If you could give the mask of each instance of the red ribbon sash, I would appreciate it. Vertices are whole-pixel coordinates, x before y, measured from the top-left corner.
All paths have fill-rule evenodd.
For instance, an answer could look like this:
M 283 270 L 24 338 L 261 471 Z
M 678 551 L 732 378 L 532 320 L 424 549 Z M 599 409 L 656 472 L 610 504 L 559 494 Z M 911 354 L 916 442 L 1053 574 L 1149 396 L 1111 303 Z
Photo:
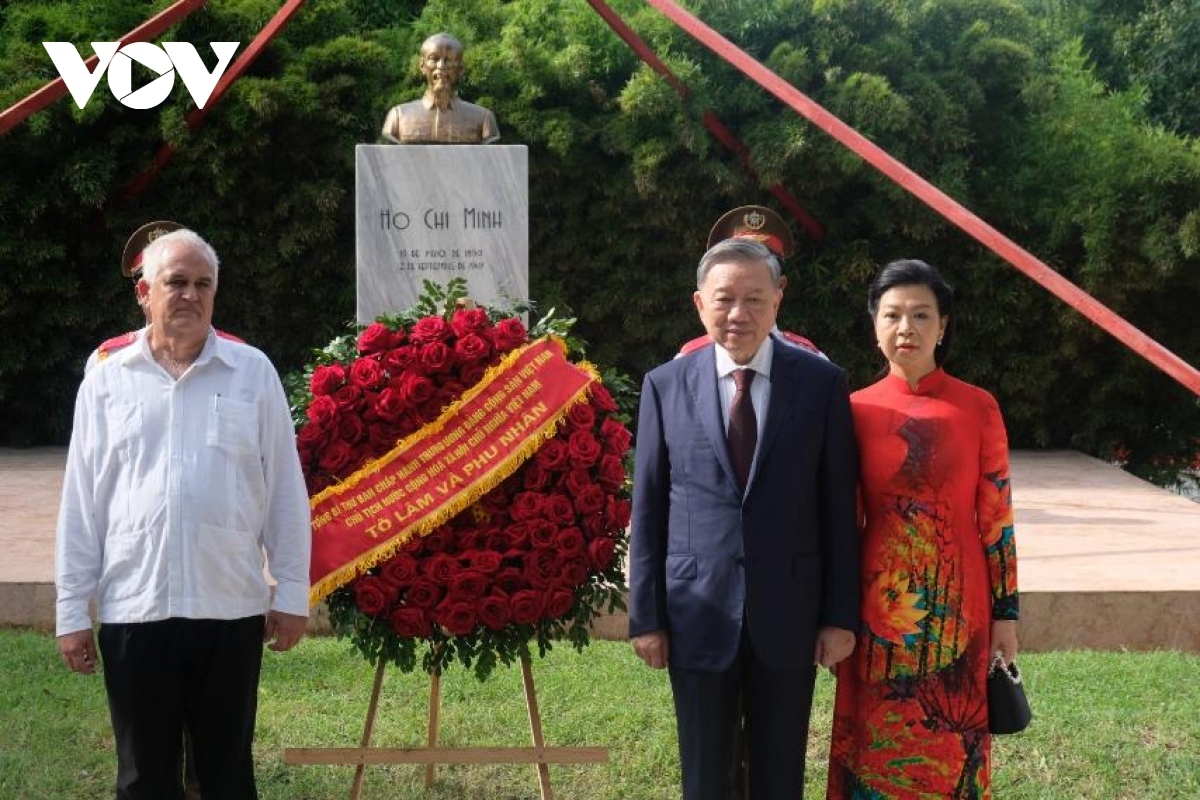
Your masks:
M 544 338 L 511 353 L 435 420 L 402 441 L 391 452 L 369 463 L 341 483 L 330 487 L 311 499 L 312 549 L 310 602 L 315 603 L 393 554 L 415 536 L 424 536 L 480 499 L 511 474 L 555 434 L 558 423 L 573 405 L 586 397 L 589 385 L 599 379 L 591 365 L 569 363 L 559 340 Z

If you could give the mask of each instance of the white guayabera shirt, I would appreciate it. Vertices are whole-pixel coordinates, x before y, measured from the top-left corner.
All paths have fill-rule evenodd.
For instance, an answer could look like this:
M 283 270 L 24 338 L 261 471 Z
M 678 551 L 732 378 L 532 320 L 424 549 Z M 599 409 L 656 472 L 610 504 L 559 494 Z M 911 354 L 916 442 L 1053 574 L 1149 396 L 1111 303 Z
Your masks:
M 234 619 L 266 613 L 268 607 L 300 616 L 308 613 L 310 539 L 309 506 L 285 396 L 276 371 L 264 354 L 249 345 L 223 340 L 210 331 L 202 353 L 177 382 L 153 359 L 146 336 L 112 355 L 86 375 L 78 393 L 57 531 L 56 566 L 58 636 L 91 627 L 88 600 L 96 600 L 100 623 L 148 622 L 172 617 Z M 264 571 L 264 551 L 277 585 L 273 601 Z

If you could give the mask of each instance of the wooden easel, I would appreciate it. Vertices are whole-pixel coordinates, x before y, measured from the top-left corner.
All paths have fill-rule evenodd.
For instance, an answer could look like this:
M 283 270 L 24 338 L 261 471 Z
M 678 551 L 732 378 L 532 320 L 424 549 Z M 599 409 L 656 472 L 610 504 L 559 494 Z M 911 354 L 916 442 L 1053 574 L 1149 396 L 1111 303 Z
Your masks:
M 533 747 L 490 747 L 444 748 L 438 746 L 440 699 L 440 673 L 431 674 L 431 688 L 429 701 L 428 746 L 423 748 L 377 748 L 370 745 L 383 679 L 385 663 L 381 661 L 377 667 L 360 746 L 356 748 L 289 748 L 284 750 L 284 762 L 291 765 L 357 765 L 349 800 L 359 800 L 366 764 L 426 764 L 425 785 L 430 789 L 436 781 L 436 764 L 534 764 L 537 770 L 542 800 L 553 800 L 548 765 L 553 764 L 602 763 L 608 761 L 608 749 L 601 747 L 546 747 L 544 740 L 533 680 L 530 661 L 527 657 L 521 657 L 521 666 L 524 692 L 533 743 Z

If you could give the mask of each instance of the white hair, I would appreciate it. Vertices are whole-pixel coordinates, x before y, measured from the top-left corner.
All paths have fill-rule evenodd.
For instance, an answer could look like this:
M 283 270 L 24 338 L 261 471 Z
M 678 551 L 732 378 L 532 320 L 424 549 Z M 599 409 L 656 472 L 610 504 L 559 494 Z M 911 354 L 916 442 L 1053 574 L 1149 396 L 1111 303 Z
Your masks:
M 142 253 L 142 263 L 141 278 L 148 283 L 153 283 L 162 264 L 164 253 L 170 245 L 177 243 L 186 245 L 198 253 L 212 267 L 214 282 L 218 279 L 219 258 L 210 244 L 192 230 L 180 229 L 156 238 Z

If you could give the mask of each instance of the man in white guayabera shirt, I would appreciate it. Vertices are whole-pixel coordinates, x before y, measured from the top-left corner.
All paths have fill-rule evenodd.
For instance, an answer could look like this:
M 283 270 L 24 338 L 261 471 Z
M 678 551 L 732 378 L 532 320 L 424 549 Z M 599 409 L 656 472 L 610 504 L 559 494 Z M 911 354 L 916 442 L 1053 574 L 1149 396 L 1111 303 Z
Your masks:
M 276 652 L 293 648 L 307 629 L 310 539 L 309 510 L 287 403 L 278 375 L 266 356 L 251 346 L 218 337 L 210 326 L 220 264 L 212 247 L 186 228 L 160 237 L 145 250 L 138 293 L 152 323 L 133 345 L 120 349 L 87 373 L 78 393 L 58 525 L 56 555 L 58 649 L 71 671 L 95 673 L 98 641 L 118 758 L 116 797 L 120 800 L 155 800 L 181 796 L 180 747 L 185 724 L 193 738 L 197 771 L 205 798 L 257 798 L 251 750 L 263 642 Z M 89 602 L 94 601 L 100 626 L 94 637 Z M 264 554 L 276 586 L 273 596 L 264 573 Z

